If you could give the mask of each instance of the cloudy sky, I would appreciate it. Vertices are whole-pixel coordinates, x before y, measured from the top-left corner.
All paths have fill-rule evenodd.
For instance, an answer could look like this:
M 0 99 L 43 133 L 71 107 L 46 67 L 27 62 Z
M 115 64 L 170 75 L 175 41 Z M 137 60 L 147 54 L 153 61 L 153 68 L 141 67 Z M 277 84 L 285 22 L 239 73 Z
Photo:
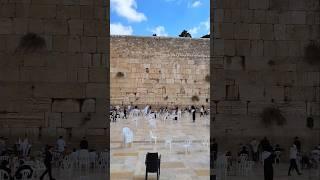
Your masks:
M 177 37 L 184 29 L 191 33 L 192 37 L 200 37 L 209 33 L 210 29 L 209 27 L 210 5 L 210 0 L 110 0 L 111 5 L 110 18 L 110 30 L 112 35 L 129 35 L 150 36 L 155 33 L 159 36 Z

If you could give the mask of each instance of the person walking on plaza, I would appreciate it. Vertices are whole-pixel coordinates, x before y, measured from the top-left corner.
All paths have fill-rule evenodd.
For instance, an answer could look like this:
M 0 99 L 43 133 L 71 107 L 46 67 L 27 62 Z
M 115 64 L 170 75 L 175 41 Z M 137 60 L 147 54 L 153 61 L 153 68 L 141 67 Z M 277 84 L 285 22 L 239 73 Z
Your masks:
M 288 176 L 291 176 L 291 170 L 294 169 L 295 169 L 299 176 L 300 175 L 302 174 L 299 171 L 297 164 L 297 152 L 298 154 L 297 148 L 295 144 L 293 144 L 290 148 L 290 164 L 288 172 Z
M 298 137 L 295 137 L 294 139 L 294 143 L 296 146 L 298 153 L 301 153 L 301 142 Z
M 204 116 L 204 106 L 202 104 L 200 111 L 200 117 Z
M 45 153 L 45 157 L 44 162 L 46 169 L 42 175 L 40 176 L 40 180 L 43 180 L 45 175 L 48 173 L 49 178 L 51 179 L 49 180 L 55 180 L 52 176 L 52 167 L 51 163 L 53 158 L 52 153 L 52 151 L 53 147 L 48 145 L 46 148 Z

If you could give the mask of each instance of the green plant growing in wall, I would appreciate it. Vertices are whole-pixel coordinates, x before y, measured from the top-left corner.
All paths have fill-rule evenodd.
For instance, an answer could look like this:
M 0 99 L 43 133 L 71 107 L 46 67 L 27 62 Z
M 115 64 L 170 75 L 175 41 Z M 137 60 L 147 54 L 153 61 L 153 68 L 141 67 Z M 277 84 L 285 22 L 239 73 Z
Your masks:
M 191 99 L 193 102 L 198 101 L 200 100 L 198 96 L 196 95 L 195 95 L 191 97 Z
M 165 95 L 164 100 L 168 100 L 168 96 L 166 96 Z
M 15 50 L 18 51 L 22 50 L 24 52 L 31 52 L 31 53 L 36 51 L 37 50 L 46 48 L 46 42 L 44 38 L 34 33 L 28 33 L 21 37 L 18 48 Z
M 116 77 L 119 78 L 123 78 L 124 77 L 124 73 L 122 72 L 117 72 Z
M 273 124 L 274 123 L 275 123 L 280 126 L 284 125 L 286 123 L 286 119 L 283 115 L 280 109 L 275 107 L 265 107 L 260 115 L 261 119 L 264 124 L 268 126 Z
M 274 66 L 275 65 L 275 61 L 273 60 L 269 60 L 268 63 L 269 66 Z

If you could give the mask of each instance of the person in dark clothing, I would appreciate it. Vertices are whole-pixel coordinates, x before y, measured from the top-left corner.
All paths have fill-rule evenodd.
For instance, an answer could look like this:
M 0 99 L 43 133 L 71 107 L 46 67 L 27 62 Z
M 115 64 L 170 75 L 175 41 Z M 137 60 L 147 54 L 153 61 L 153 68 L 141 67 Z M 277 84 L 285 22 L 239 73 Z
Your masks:
M 298 153 L 301 153 L 301 143 L 298 137 L 295 137 L 294 142 L 294 143 L 296 146 Z
M 245 155 L 247 155 L 249 158 L 249 152 L 246 147 L 247 146 L 243 146 L 241 150 L 238 154 L 238 156 Z
M 44 176 L 48 173 L 50 180 L 55 180 L 52 176 L 52 167 L 51 163 L 53 158 L 52 153 L 53 146 L 47 146 L 45 152 L 45 157 L 44 162 L 46 169 L 42 175 L 40 176 L 40 180 L 43 180 Z
M 218 146 L 218 145 L 215 138 L 213 138 L 212 141 L 210 149 L 211 153 L 212 151 L 213 156 L 213 160 L 216 161 L 217 160 Z
M 0 170 L 2 170 L 8 173 L 9 177 L 6 175 L 4 175 L 4 180 L 13 180 L 13 177 L 11 177 L 11 169 L 9 168 L 8 167 L 9 162 L 5 160 L 4 159 L 1 163 L 0 168 Z
M 192 106 L 191 109 L 192 116 L 193 122 L 195 122 L 196 116 L 196 110 L 194 106 Z
M 30 179 L 32 179 L 33 171 L 33 170 L 30 165 L 28 165 L 24 164 L 24 161 L 22 160 L 20 160 L 20 165 L 15 174 L 16 179 L 22 179 L 22 173 L 20 173 L 24 170 L 29 170 L 30 172 L 30 173 L 27 178 Z
M 265 137 L 261 140 L 260 145 L 260 146 L 262 150 L 263 151 L 267 150 L 270 146 L 271 148 L 271 145 L 268 139 L 266 138 L 268 137 Z
M 80 143 L 80 149 L 88 149 L 88 140 L 87 142 L 86 137 L 83 137 Z
M 125 107 L 124 108 L 124 119 L 127 119 L 127 111 Z
M 264 162 L 264 180 L 273 180 L 274 173 L 273 172 L 273 164 L 275 156 L 272 150 L 272 148 L 270 145 L 269 147 L 265 147 L 265 149 L 262 154 L 262 158 Z

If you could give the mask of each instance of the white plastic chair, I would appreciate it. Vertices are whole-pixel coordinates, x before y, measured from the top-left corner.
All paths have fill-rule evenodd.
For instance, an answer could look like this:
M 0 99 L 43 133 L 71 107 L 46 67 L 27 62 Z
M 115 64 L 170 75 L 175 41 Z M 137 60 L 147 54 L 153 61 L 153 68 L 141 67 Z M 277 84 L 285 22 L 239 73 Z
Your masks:
M 209 147 L 210 142 L 208 138 L 203 137 L 201 141 L 202 141 L 202 146 L 203 146 L 205 150 L 210 150 Z
M 157 138 L 159 137 L 155 136 L 155 134 L 150 130 L 149 134 L 150 132 L 150 142 L 152 142 L 153 138 L 156 145 L 157 141 Z
M 189 137 L 187 140 L 186 138 L 184 145 L 183 145 L 185 148 L 185 153 L 186 155 L 189 151 L 190 153 L 190 150 L 192 145 L 192 141 Z
M 127 147 L 127 144 L 133 143 L 133 133 L 131 129 L 127 127 L 124 127 L 122 130 L 122 134 L 123 138 L 124 146 Z
M 79 150 L 79 166 L 81 170 L 84 165 L 86 171 L 87 170 L 89 169 L 89 154 L 88 150 L 87 150 L 81 149 L 83 150 Z
M 149 124 L 150 128 L 156 129 L 154 128 L 158 127 L 156 125 L 156 120 L 154 119 L 148 119 Z
M 165 140 L 165 147 L 169 146 L 169 147 L 171 153 L 172 147 L 172 137 L 171 136 L 167 136 Z

